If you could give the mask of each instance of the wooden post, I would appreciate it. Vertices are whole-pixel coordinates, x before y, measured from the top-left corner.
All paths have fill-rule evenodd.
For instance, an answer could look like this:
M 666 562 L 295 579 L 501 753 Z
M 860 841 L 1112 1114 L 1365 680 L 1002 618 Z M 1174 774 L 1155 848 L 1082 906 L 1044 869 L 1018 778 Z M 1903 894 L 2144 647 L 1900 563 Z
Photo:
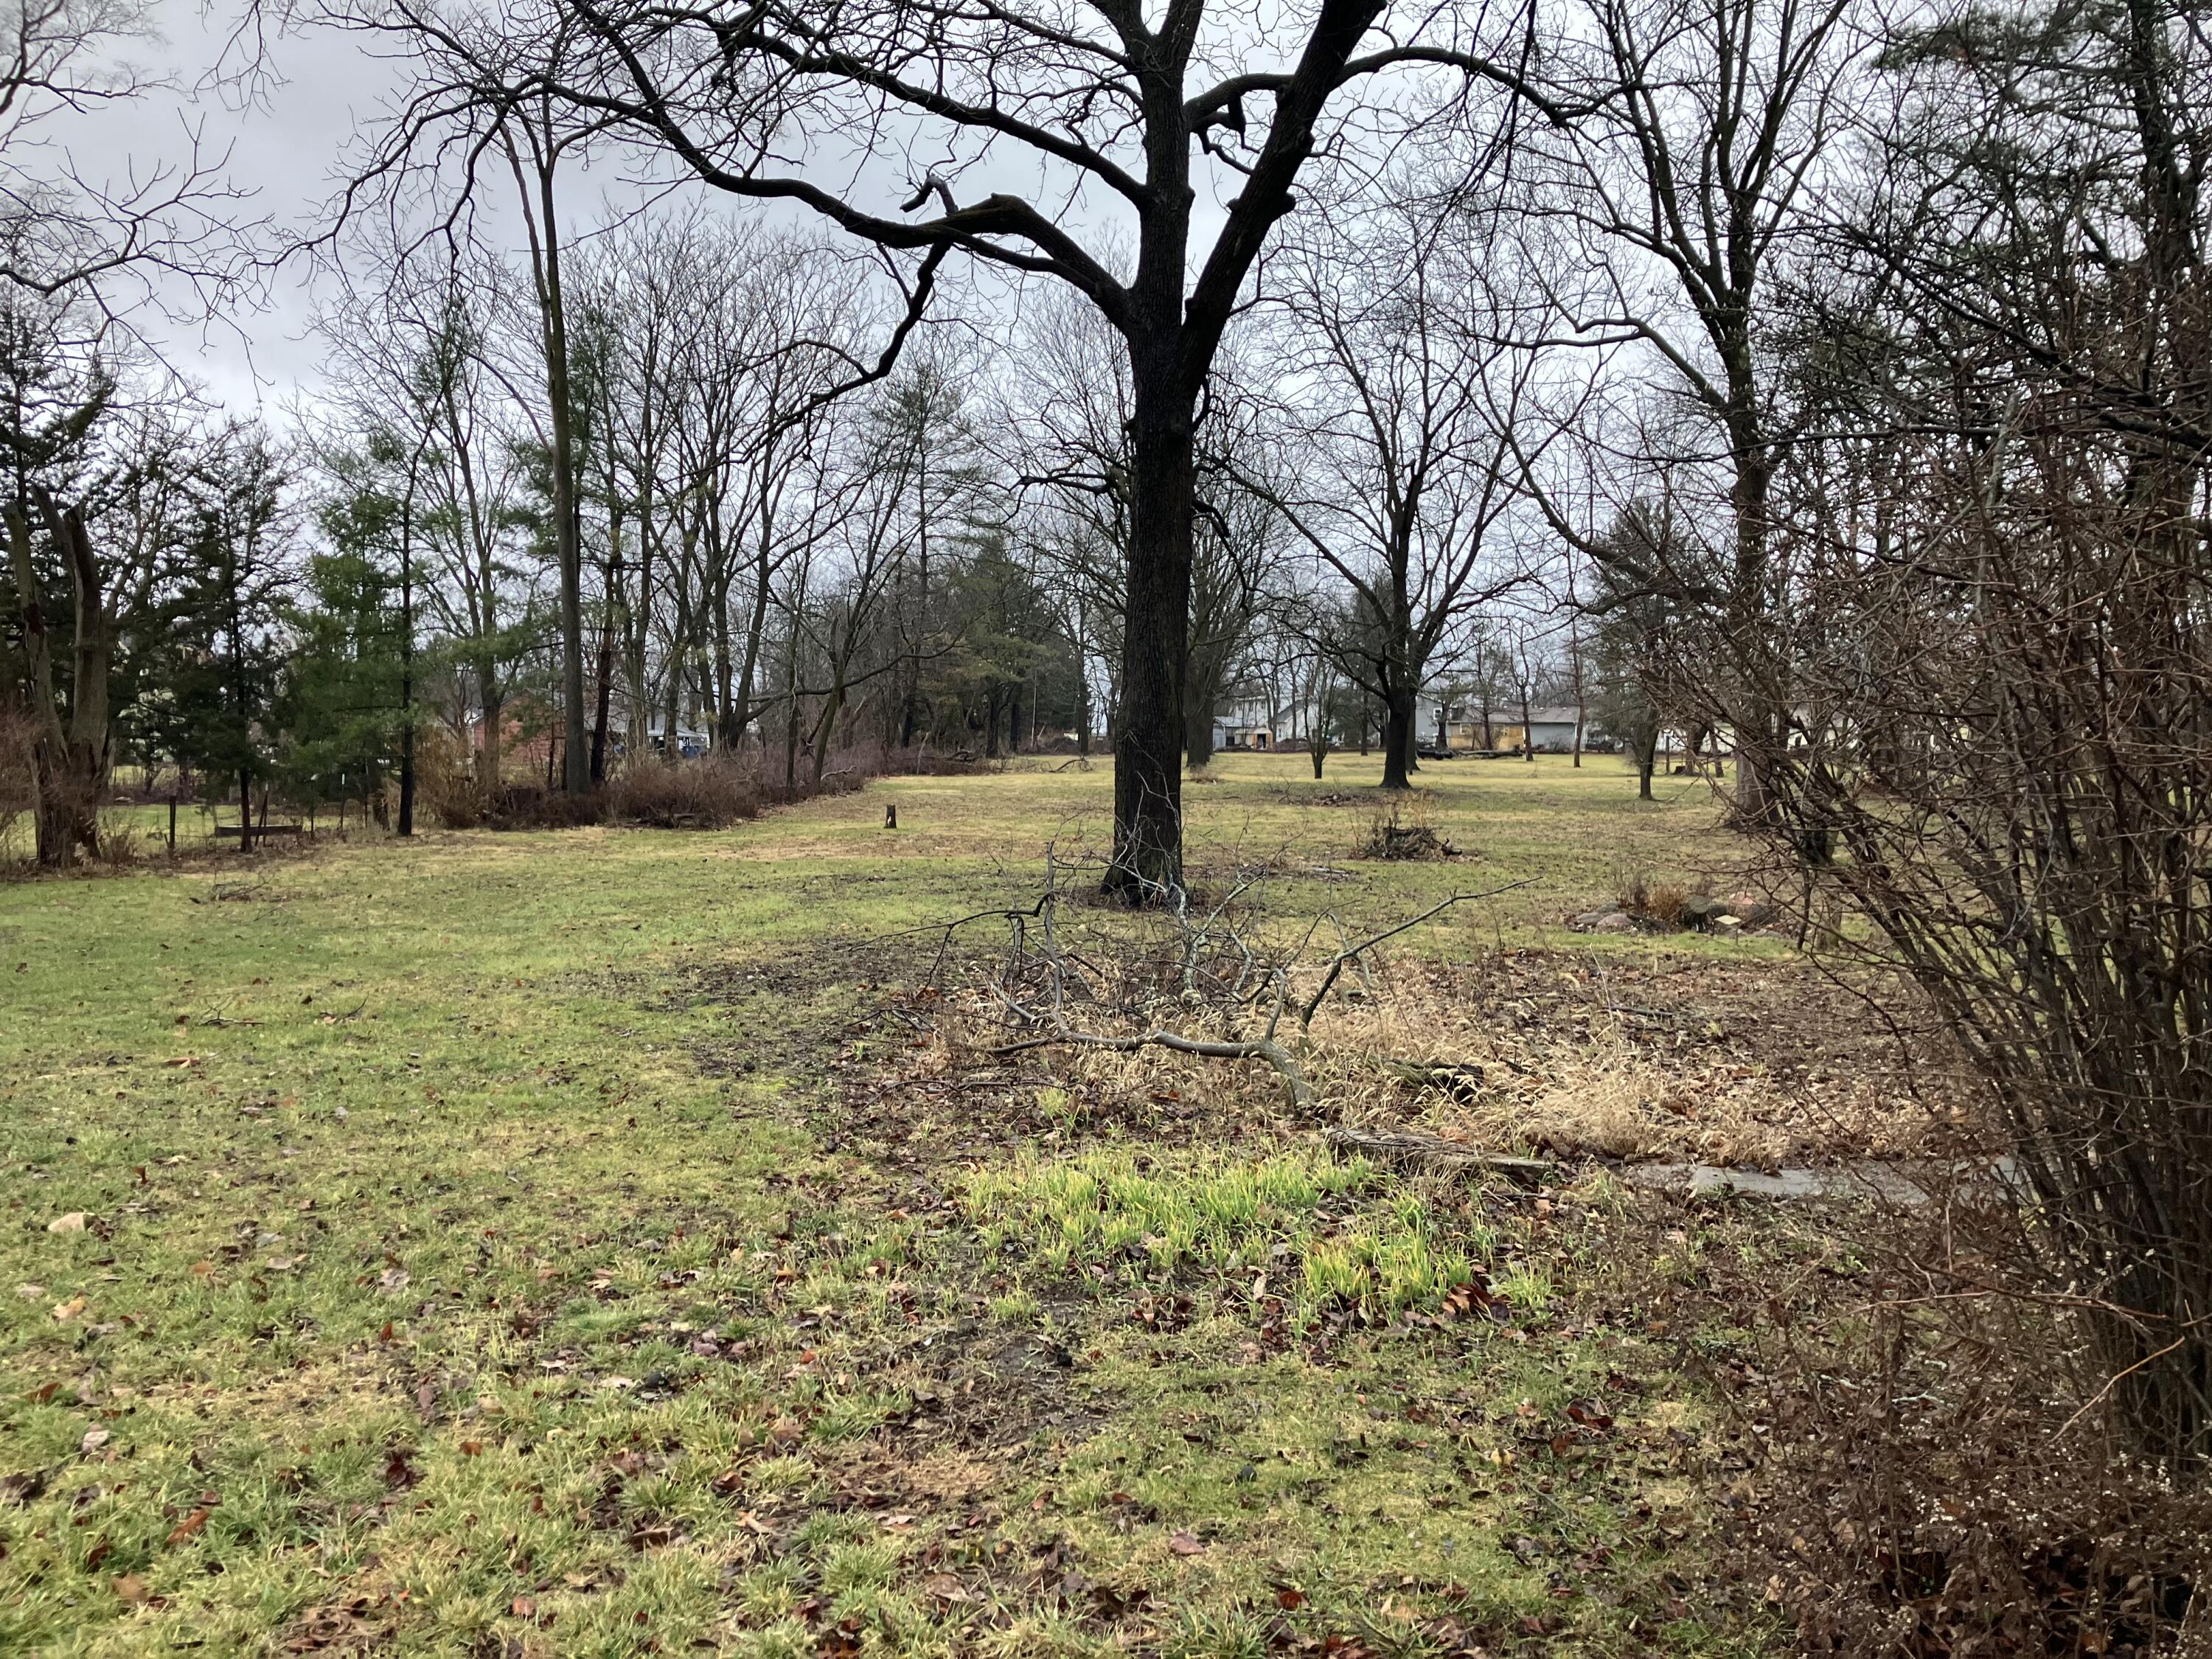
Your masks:
M 167 801 L 167 847 L 170 855 L 173 857 L 176 848 L 177 798 L 173 789 Z

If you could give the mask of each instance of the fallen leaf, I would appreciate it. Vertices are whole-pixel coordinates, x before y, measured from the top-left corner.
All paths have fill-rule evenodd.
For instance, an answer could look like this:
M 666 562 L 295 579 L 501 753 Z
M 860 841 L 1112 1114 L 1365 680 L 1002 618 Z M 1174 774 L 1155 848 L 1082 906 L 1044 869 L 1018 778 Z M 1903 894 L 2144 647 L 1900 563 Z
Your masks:
M 46 1292 L 46 1287 L 34 1283 L 22 1283 L 16 1287 L 16 1293 L 19 1298 L 27 1301 L 36 1301 L 43 1298 Z
M 974 1602 L 977 1598 L 967 1589 L 957 1575 L 950 1572 L 939 1572 L 928 1576 L 922 1583 L 926 1592 L 939 1600 L 951 1603 Z
M 210 1517 L 210 1511 L 206 1506 L 196 1509 L 175 1527 L 167 1536 L 167 1542 L 173 1546 L 184 1542 L 199 1534 L 204 1528 Z
M 1189 1557 L 1205 1553 L 1206 1547 L 1188 1531 L 1177 1531 L 1169 1539 L 1169 1547 L 1176 1555 Z
M 143 1580 L 133 1575 L 125 1574 L 118 1577 L 112 1581 L 112 1587 L 115 1594 L 125 1601 L 135 1605 L 144 1603 L 150 1600 L 150 1593 Z
M 526 1619 L 533 1617 L 538 1610 L 534 1598 L 528 1595 L 517 1595 L 512 1601 L 510 1610 L 512 1616 Z
M 459 1449 L 464 1456 L 473 1457 L 481 1454 L 483 1448 L 480 1441 L 467 1440 L 460 1443 Z
M 88 1219 L 87 1212 L 76 1212 L 58 1217 L 47 1224 L 46 1231 L 52 1234 L 82 1233 L 87 1230 Z
M 84 1312 L 87 1304 L 85 1297 L 80 1295 L 56 1304 L 51 1311 L 55 1321 L 65 1322 L 74 1319 Z
M 1290 1585 L 1283 1584 L 1275 1587 L 1276 1597 L 1279 1607 L 1286 1611 L 1293 1611 L 1303 1606 L 1306 1599 L 1303 1592 Z
M 192 1263 L 189 1270 L 192 1274 L 202 1277 L 211 1277 L 215 1271 L 215 1266 L 211 1261 L 204 1260 Z
M 112 1437 L 112 1431 L 104 1428 L 95 1428 L 86 1432 L 81 1440 L 80 1446 L 81 1453 L 88 1455 L 98 1450 L 107 1443 Z

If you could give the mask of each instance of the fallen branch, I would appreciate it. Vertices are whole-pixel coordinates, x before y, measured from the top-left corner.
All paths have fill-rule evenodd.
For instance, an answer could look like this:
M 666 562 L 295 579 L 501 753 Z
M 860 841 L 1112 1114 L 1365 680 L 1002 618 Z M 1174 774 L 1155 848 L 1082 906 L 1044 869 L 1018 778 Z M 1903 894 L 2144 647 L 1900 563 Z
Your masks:
M 1438 1137 L 1415 1133 L 1381 1133 L 1334 1127 L 1325 1132 L 1325 1139 L 1330 1146 L 1392 1159 L 1441 1164 L 1501 1174 L 1523 1186 L 1536 1187 L 1555 1172 L 1556 1166 L 1548 1161 L 1485 1153 Z
M 1458 902 L 1488 898 L 1533 884 L 1533 877 L 1481 891 L 1454 894 L 1412 918 L 1346 948 L 1331 962 L 1316 992 L 1303 1007 L 1299 1018 L 1301 1030 L 1310 1028 L 1311 1019 L 1346 966 L 1358 961 L 1366 951 L 1431 919 Z
M 1292 1055 L 1271 1037 L 1234 1041 L 1194 1039 L 1159 1028 L 1140 1035 L 1120 1037 L 1069 1030 L 996 1047 L 988 1051 L 996 1057 L 1051 1047 L 1069 1046 L 1099 1048 L 1118 1052 L 1131 1052 L 1153 1046 L 1205 1057 L 1228 1059 L 1257 1059 L 1264 1060 L 1282 1077 L 1294 1106 L 1310 1107 L 1316 1097 Z

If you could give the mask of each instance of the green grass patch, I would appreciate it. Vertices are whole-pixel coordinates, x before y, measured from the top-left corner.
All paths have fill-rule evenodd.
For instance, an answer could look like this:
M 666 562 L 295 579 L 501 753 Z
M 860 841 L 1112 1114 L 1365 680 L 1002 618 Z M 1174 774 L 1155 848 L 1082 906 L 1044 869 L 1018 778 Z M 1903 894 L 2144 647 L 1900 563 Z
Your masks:
M 842 1088 L 898 1065 L 913 1033 L 876 1016 L 869 941 L 1036 894 L 1046 840 L 1077 823 L 1104 836 L 1112 774 L 898 780 L 720 832 L 434 833 L 163 870 L 0 887 L 0 1652 L 306 1651 L 817 1654 L 841 1630 L 873 1653 L 1235 1652 L 1278 1614 L 1276 1583 L 1302 1585 L 1301 1635 L 1359 1632 L 1377 1652 L 1426 1652 L 1437 1619 L 1512 1635 L 1521 1619 L 1557 1620 L 1595 1651 L 1637 1650 L 1644 1578 L 1696 1546 L 1621 1540 L 1641 1474 L 1602 1475 L 1595 1441 L 1553 1456 L 1565 1404 L 1624 1368 L 1680 1396 L 1651 1348 L 1542 1322 L 1580 1290 L 1572 1243 L 1490 1239 L 1477 1218 L 1370 1167 L 1278 1145 L 1231 1157 L 1139 1146 L 1065 1156 L 1085 1125 L 1069 1091 L 1036 1100 L 1060 1156 L 1006 1144 L 961 1177 L 958 1106 L 915 1105 L 915 1170 L 851 1149 Z M 1375 866 L 1285 886 L 1285 907 L 1399 916 L 1459 886 L 1536 876 L 1537 885 L 1423 936 L 1443 956 L 1559 939 L 1558 918 L 1607 894 L 1616 862 L 1685 871 L 1714 814 L 1699 785 L 1651 806 L 1615 762 L 1430 768 L 1435 821 L 1480 866 Z M 1378 762 L 1334 757 L 1323 786 L 1293 757 L 1224 758 L 1189 798 L 1200 871 L 1255 851 L 1295 869 L 1346 866 L 1365 817 L 1327 796 L 1373 782 Z M 1219 1291 L 1173 1334 L 1117 1318 L 1110 1298 L 1062 1293 L 1097 1271 L 1131 1290 L 1202 1278 Z M 1519 1329 L 1390 1330 L 1476 1268 L 1511 1295 Z M 1305 1317 L 1357 1316 L 1328 1361 L 1252 1348 L 1252 1285 Z M 1547 1577 L 1604 1539 L 1625 1567 L 1565 1603 Z
M 979 1171 L 967 1184 L 965 1201 L 988 1251 L 1018 1244 L 1043 1271 L 1102 1285 L 1170 1280 L 1185 1268 L 1224 1279 L 1252 1279 L 1255 1302 L 1271 1285 L 1291 1296 L 1302 1327 L 1335 1310 L 1375 1323 L 1411 1309 L 1435 1309 L 1450 1291 L 1475 1283 L 1490 1267 L 1495 1241 L 1486 1226 L 1438 1214 L 1364 1158 L 1296 1150 L 1254 1161 L 1208 1152 L 1166 1158 L 1115 1146 L 1057 1161 L 1024 1156 L 1003 1170 Z

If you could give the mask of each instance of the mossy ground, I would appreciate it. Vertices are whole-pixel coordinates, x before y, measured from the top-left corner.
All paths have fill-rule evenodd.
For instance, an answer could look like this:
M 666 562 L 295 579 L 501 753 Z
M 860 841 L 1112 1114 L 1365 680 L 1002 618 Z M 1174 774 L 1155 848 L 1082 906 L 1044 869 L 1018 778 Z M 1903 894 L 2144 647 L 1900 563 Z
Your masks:
M 884 987 L 920 971 L 901 933 L 1035 892 L 1048 841 L 1103 835 L 1111 774 L 1096 769 L 890 781 L 714 835 L 621 830 L 358 841 L 270 859 L 0 887 L 0 1651 L 972 1653 L 1444 1653 L 1473 1648 L 1719 1653 L 1758 1650 L 1765 1631 L 1705 1599 L 1704 1407 L 1662 1344 L 1608 1297 L 1603 1190 L 1531 1198 L 1337 1164 L 1266 1124 L 1206 1144 L 1126 1132 L 1094 1145 L 1041 1097 L 1032 1127 L 975 1135 L 957 1085 L 906 1088 L 899 1064 L 915 1036 L 884 1013 Z M 1264 855 L 1313 903 L 1388 918 L 1470 884 L 1533 883 L 1432 931 L 1418 949 L 1460 957 L 1544 942 L 1630 868 L 1687 881 L 1730 854 L 1701 783 L 1643 805 L 1619 762 L 1462 763 L 1429 769 L 1432 820 L 1474 863 L 1355 865 L 1376 764 L 1341 756 L 1316 786 L 1302 757 L 1224 758 L 1189 793 L 1197 866 Z M 1687 939 L 1667 948 L 1757 962 L 1780 946 Z M 1577 947 L 1648 959 L 1650 941 L 1598 939 Z

